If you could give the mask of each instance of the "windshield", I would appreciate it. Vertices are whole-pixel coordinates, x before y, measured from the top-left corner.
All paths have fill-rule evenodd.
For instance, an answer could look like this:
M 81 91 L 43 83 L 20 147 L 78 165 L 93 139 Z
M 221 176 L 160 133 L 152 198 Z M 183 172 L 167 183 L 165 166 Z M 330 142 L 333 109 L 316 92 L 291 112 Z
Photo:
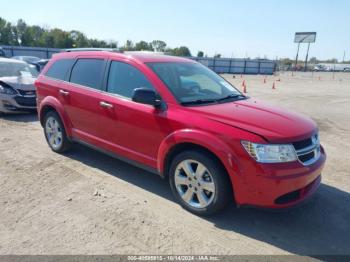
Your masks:
M 34 66 L 29 65 L 24 63 L 4 62 L 0 62 L 0 77 L 9 77 L 18 76 L 37 77 L 38 73 Z
M 184 105 L 214 103 L 231 101 L 235 99 L 244 98 L 244 96 L 230 84 L 218 75 L 199 63 L 178 63 L 180 62 L 170 63 L 166 62 L 160 63 L 148 63 L 148 65 L 167 86 L 179 102 Z

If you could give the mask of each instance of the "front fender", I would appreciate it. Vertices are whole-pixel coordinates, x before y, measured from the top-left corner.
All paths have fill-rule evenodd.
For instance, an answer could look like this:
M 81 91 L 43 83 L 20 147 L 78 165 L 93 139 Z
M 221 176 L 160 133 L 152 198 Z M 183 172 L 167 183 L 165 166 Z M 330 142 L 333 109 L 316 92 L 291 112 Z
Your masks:
M 38 109 L 38 113 L 40 122 L 42 123 L 43 117 L 43 112 L 48 106 L 54 109 L 59 115 L 63 123 L 66 132 L 68 137 L 71 137 L 71 133 L 72 125 L 68 116 L 63 106 L 60 102 L 59 100 L 54 97 L 50 96 L 46 96 L 40 103 L 40 105 Z
M 157 167 L 161 174 L 164 174 L 166 156 L 174 146 L 183 143 L 191 143 L 206 148 L 218 157 L 225 167 L 231 178 L 235 172 L 239 173 L 239 163 L 235 160 L 237 159 L 232 149 L 230 149 L 228 145 L 217 137 L 211 134 L 201 130 L 189 129 L 182 129 L 174 132 L 167 136 L 162 142 L 159 148 L 157 158 Z

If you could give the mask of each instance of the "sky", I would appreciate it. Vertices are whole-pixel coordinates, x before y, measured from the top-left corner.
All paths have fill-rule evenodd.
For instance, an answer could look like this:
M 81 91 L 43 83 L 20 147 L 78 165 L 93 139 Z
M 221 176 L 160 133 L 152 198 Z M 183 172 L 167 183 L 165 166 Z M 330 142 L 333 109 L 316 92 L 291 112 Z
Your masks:
M 39 25 L 51 28 L 60 28 L 66 30 L 77 30 L 81 31 L 91 38 L 118 41 L 118 45 L 123 45 L 128 38 L 134 42 L 141 41 L 163 40 L 171 47 L 176 47 L 182 45 L 188 46 L 194 56 L 200 49 L 209 56 L 219 53 L 225 57 L 266 57 L 272 59 L 285 57 L 294 58 L 296 54 L 297 46 L 293 41 L 295 32 L 312 31 L 317 31 L 316 43 L 311 44 L 309 58 L 314 56 L 320 59 L 336 58 L 342 61 L 345 50 L 346 55 L 345 59 L 350 61 L 350 1 L 346 0 L 205 0 L 103 0 L 96 1 L 82 0 L 62 0 L 58 1 L 36 0 L 19 1 L 21 4 L 15 4 L 11 1 L 5 0 L 0 0 L 0 16 L 11 22 L 15 22 L 21 18 L 31 25 Z M 307 48 L 307 44 L 302 44 L 299 57 L 304 59 Z

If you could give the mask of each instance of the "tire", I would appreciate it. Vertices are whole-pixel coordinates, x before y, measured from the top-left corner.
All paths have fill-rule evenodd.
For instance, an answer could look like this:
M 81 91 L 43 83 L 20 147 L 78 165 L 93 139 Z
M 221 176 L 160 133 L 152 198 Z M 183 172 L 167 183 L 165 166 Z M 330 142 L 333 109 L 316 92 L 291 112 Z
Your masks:
M 44 132 L 46 140 L 48 144 L 53 151 L 57 153 L 63 153 L 69 150 L 71 146 L 71 143 L 68 138 L 63 124 L 61 120 L 59 115 L 54 111 L 50 111 L 44 115 Z
M 233 201 L 231 182 L 224 167 L 214 158 L 209 154 L 203 151 L 195 150 L 183 151 L 175 157 L 170 165 L 169 176 L 170 187 L 174 196 L 179 204 L 188 211 L 200 216 L 209 216 L 214 214 L 225 208 L 229 201 Z M 187 174 L 192 172 L 192 176 Z

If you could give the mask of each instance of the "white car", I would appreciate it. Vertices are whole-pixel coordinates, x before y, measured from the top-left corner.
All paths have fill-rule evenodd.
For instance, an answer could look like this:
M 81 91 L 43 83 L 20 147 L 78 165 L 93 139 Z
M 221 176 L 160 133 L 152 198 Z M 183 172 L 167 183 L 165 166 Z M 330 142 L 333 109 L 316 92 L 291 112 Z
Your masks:
M 18 113 L 36 110 L 36 90 L 34 84 L 38 73 L 34 66 L 32 66 L 24 62 L 18 60 L 3 58 L 0 57 L 0 113 Z

